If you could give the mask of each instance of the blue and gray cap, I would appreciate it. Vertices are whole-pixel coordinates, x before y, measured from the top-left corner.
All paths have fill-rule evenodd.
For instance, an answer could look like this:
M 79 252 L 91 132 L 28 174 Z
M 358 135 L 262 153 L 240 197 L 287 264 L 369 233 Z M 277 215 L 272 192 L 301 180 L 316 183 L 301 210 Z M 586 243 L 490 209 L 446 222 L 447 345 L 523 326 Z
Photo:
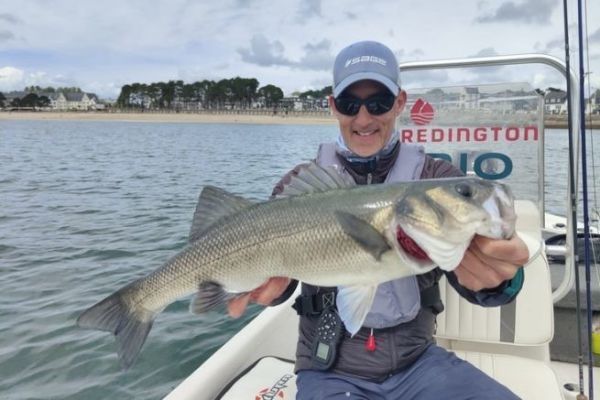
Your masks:
M 379 82 L 388 88 L 393 94 L 397 95 L 399 91 L 400 87 L 399 69 L 396 57 L 390 49 L 381 43 L 372 41 L 361 41 L 353 44 L 343 49 L 335 59 L 333 71 L 333 96 L 337 97 L 348 87 L 357 81 L 366 80 L 371 80 Z

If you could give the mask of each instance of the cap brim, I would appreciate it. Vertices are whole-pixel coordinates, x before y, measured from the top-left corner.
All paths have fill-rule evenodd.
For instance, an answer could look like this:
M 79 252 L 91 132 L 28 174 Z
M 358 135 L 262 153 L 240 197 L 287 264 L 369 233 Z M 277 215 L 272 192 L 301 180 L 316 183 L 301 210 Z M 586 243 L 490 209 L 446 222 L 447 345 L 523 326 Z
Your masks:
M 333 90 L 333 96 L 338 97 L 346 88 L 355 83 L 359 81 L 366 80 L 372 80 L 380 83 L 387 87 L 394 95 L 398 95 L 400 88 L 398 84 L 387 78 L 377 73 L 371 72 L 362 72 L 353 74 L 347 77 L 338 84 Z

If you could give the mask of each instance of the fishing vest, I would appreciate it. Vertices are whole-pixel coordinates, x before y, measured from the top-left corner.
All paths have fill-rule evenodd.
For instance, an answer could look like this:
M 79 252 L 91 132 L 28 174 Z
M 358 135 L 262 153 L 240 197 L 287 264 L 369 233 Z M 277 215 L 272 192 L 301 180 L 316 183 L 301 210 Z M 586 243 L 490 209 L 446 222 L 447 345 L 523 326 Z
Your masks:
M 413 320 L 417 315 L 421 307 L 421 301 L 419 288 L 416 276 L 410 276 L 380 284 L 377 289 L 372 306 L 363 323 L 363 327 L 379 329 L 395 326 Z M 396 160 L 384 182 L 403 182 L 416 180 L 420 178 L 425 161 L 425 152 L 422 146 L 402 143 Z M 320 145 L 316 160 L 317 164 L 324 167 L 336 166 L 341 173 L 350 176 L 348 172 L 344 170 L 337 155 L 335 143 L 325 143 Z

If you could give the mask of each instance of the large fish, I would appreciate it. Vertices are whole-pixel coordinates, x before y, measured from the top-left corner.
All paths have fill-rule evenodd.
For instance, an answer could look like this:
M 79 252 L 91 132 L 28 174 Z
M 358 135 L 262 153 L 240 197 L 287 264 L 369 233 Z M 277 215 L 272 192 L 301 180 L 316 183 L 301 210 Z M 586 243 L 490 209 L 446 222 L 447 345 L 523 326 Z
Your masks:
M 121 367 L 127 368 L 133 363 L 149 332 L 155 318 L 167 305 L 184 296 L 197 293 L 190 306 L 192 313 L 205 312 L 235 296 L 253 290 L 270 277 L 283 276 L 320 286 L 338 286 L 338 306 L 347 329 L 353 334 L 358 330 L 370 308 L 378 283 L 427 272 L 436 267 L 451 270 L 458 265 L 473 236 L 477 234 L 492 238 L 508 238 L 513 235 L 515 218 L 512 195 L 506 185 L 470 177 L 363 186 L 357 186 L 334 169 L 324 169 L 313 163 L 300 171 L 285 188 L 280 198 L 257 204 L 209 185 L 203 189 L 195 212 L 188 246 L 152 273 L 127 285 L 82 313 L 77 321 L 79 326 L 109 331 L 116 336 Z

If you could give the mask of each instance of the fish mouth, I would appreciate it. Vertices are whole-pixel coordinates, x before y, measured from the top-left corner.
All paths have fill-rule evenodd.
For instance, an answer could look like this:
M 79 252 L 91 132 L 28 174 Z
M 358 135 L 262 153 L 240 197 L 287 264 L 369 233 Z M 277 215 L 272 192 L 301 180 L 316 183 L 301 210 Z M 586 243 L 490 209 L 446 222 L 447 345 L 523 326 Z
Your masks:
M 405 254 L 421 262 L 430 262 L 432 261 L 425 251 L 405 232 L 400 225 L 396 225 L 396 240 L 401 249 L 405 252 Z

